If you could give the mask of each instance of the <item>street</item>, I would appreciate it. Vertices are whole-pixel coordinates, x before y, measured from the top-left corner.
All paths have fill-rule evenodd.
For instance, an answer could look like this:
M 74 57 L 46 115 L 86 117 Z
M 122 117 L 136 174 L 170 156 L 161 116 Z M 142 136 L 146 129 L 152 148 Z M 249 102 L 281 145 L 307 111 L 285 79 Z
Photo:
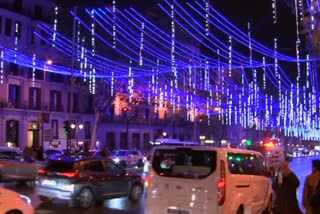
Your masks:
M 50 204 L 42 204 L 37 196 L 33 192 L 32 188 L 24 185 L 17 185 L 13 184 L 7 184 L 4 186 L 20 193 L 25 194 L 31 197 L 33 205 L 36 207 L 36 214 L 53 214 L 57 213 L 70 214 L 79 214 L 80 210 L 82 214 L 97 214 L 95 213 L 104 214 L 106 213 L 111 214 L 122 214 L 126 213 L 135 214 L 144 214 L 144 200 L 137 204 L 134 204 L 125 198 L 106 200 L 103 205 L 93 207 L 87 210 L 80 209 L 76 208 L 72 208 L 68 207 L 68 202 L 60 200 L 56 200 Z M 312 160 L 318 157 L 305 157 L 301 158 L 296 158 L 292 160 L 291 166 L 292 170 L 296 173 L 300 181 L 300 186 L 297 193 L 298 199 L 301 205 L 303 187 L 305 178 L 311 171 Z
M 293 159 L 293 160 L 290 165 L 292 170 L 298 177 L 300 181 L 300 185 L 297 192 L 297 196 L 300 204 L 301 209 L 303 209 L 302 204 L 302 200 L 303 188 L 305 180 L 306 177 L 311 173 L 312 169 L 312 160 L 315 159 L 320 159 L 319 155 L 314 157 L 309 157 L 297 158 Z

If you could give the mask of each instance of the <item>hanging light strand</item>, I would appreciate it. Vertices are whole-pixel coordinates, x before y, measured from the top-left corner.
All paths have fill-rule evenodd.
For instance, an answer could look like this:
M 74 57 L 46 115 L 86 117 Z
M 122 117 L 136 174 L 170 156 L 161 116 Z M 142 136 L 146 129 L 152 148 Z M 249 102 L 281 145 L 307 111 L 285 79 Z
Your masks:
M 0 84 L 3 84 L 4 82 L 4 59 L 3 61 L 4 57 L 4 52 L 5 51 L 1 50 L 1 55 L 0 70 Z
M 139 63 L 141 67 L 143 64 L 143 58 L 142 54 L 144 46 L 144 32 L 145 24 L 146 23 L 142 22 L 141 27 L 141 33 L 140 44 L 139 59 Z
M 18 45 L 20 34 L 20 28 L 19 30 L 20 25 L 19 22 L 15 22 L 15 33 L 14 48 L 15 51 L 14 56 L 14 62 L 16 65 L 17 61 L 17 57 Z
M 53 39 L 52 47 L 55 47 L 55 45 L 57 33 L 58 17 L 59 8 L 57 7 L 55 7 L 54 23 L 53 30 L 54 30 L 53 32 L 53 36 L 52 41 Z
M 232 75 L 232 38 L 230 35 L 229 40 L 229 77 L 233 76 Z
M 206 17 L 205 26 L 206 36 L 209 36 L 210 27 L 209 20 L 210 22 L 209 17 L 210 17 L 209 12 L 210 14 L 209 0 L 207 0 L 206 3 Z
M 266 73 L 265 75 L 266 71 L 266 61 L 264 56 L 263 59 L 263 88 L 265 91 L 266 87 Z
M 112 35 L 113 39 L 113 48 L 116 48 L 117 43 L 117 39 L 116 24 L 116 0 L 113 0 L 112 3 L 113 20 L 113 37 Z
M 277 22 L 277 1 L 276 0 L 272 0 L 272 4 L 273 16 L 273 23 L 276 24 Z
M 35 79 L 36 65 L 36 54 L 33 54 L 32 63 L 33 67 L 32 68 L 32 87 L 35 87 Z

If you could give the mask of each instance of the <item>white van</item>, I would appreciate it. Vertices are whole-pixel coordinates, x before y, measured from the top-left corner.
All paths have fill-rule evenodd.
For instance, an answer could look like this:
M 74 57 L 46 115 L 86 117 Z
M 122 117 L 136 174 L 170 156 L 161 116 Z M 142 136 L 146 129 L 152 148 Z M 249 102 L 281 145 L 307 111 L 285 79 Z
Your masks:
M 267 177 L 262 155 L 254 151 L 223 148 L 203 147 L 166 147 L 162 146 L 153 149 L 149 176 L 146 181 L 147 194 L 146 214 L 238 214 L 243 213 L 250 214 L 271 213 L 272 205 L 272 188 L 271 182 Z

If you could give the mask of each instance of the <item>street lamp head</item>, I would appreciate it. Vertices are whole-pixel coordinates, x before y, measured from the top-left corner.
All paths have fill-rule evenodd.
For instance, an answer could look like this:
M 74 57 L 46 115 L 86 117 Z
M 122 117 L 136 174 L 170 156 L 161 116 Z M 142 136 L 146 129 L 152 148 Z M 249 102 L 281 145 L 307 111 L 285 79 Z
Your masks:
M 79 128 L 80 130 L 84 128 L 83 124 L 79 124 Z
M 53 63 L 54 62 L 50 59 L 48 59 L 47 62 L 47 64 L 52 65 Z
M 163 137 L 166 137 L 168 135 L 166 134 L 168 133 L 164 132 L 162 133 Z

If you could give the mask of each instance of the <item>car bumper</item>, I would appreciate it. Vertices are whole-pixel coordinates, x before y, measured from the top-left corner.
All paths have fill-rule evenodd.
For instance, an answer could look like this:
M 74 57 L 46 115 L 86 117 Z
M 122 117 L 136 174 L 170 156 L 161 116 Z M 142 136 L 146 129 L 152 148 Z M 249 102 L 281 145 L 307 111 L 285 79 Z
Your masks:
M 53 198 L 67 200 L 71 200 L 73 197 L 74 193 L 69 191 L 64 191 L 57 189 L 55 189 L 47 187 L 37 186 L 36 189 L 36 193 L 41 196 L 44 196 L 49 198 Z

